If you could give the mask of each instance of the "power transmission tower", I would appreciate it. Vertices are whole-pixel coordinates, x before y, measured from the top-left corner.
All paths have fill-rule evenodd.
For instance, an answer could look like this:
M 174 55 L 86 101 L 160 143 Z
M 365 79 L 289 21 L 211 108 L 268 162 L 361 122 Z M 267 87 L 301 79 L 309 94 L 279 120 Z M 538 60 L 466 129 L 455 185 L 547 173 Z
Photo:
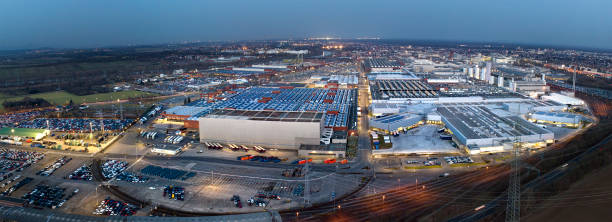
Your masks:
M 519 153 L 521 145 L 520 141 L 516 138 L 513 145 L 513 158 L 511 165 L 511 174 L 509 179 L 508 196 L 505 221 L 508 222 L 518 222 L 520 219 L 520 197 L 521 193 L 520 175 L 520 157 Z

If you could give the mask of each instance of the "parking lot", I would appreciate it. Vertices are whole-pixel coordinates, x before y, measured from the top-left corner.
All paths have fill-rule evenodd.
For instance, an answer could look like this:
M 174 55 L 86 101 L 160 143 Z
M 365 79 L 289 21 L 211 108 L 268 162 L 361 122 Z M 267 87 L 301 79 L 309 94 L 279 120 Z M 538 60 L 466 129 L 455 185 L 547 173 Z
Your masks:
M 212 172 L 197 172 L 196 176 L 191 179 L 185 180 L 178 179 L 170 180 L 152 176 L 150 181 L 146 184 L 135 184 L 124 187 L 126 191 L 142 199 L 151 199 L 163 205 L 173 208 L 203 212 L 243 212 L 262 211 L 262 206 L 249 206 L 247 201 L 250 199 L 264 201 L 267 209 L 282 209 L 299 206 L 303 203 L 304 185 L 303 178 L 283 178 L 281 170 L 277 170 L 278 175 L 269 177 L 265 174 L 261 173 L 249 176 Z M 360 181 L 359 175 L 338 175 L 331 173 L 316 173 L 311 174 L 311 201 L 315 202 L 326 201 L 330 199 L 331 192 L 335 192 L 338 197 L 356 187 Z M 168 190 L 164 196 L 164 189 L 169 186 L 184 188 L 184 200 L 180 202 L 168 195 Z M 233 195 L 240 196 L 242 208 L 238 208 L 232 200 Z
M 206 148 L 204 144 L 195 144 L 192 148 L 184 151 L 181 155 L 186 156 L 207 156 L 225 159 L 232 160 L 236 160 L 238 157 L 247 155 L 260 156 L 272 156 L 277 157 L 287 163 L 289 163 L 297 159 L 297 151 L 272 150 L 267 150 L 263 153 L 258 152 L 251 148 L 248 152 L 243 151 L 245 150 L 232 151 L 227 144 L 221 144 L 225 147 L 220 150 Z
M 82 180 L 70 179 L 69 176 L 78 169 L 91 164 L 91 159 L 87 157 L 73 156 L 64 158 L 65 155 L 57 152 L 44 149 L 27 148 L 11 146 L 0 148 L 0 162 L 12 162 L 11 167 L 5 167 L 0 170 L 0 180 L 0 192 L 7 196 L 15 198 L 25 198 L 31 207 L 42 208 L 55 208 L 61 212 L 85 214 L 90 215 L 94 208 L 89 200 L 97 198 L 103 198 L 103 192 L 97 193 L 96 188 L 97 184 L 89 180 Z M 47 177 L 36 173 L 51 169 L 56 163 L 56 167 Z M 66 160 L 72 158 L 59 167 L 58 160 Z M 40 198 L 33 196 L 35 194 L 42 195 L 49 198 Z M 29 167 L 25 167 L 25 163 L 29 163 Z M 28 197 L 27 194 L 36 191 Z M 77 188 L 79 191 L 74 193 Z
M 391 136 L 390 138 L 393 145 L 391 149 L 377 150 L 372 151 L 374 155 L 397 154 L 428 154 L 451 153 L 460 153 L 459 149 L 455 148 L 449 140 L 444 140 L 440 139 L 440 135 L 437 131 L 441 128 L 436 125 L 424 125 L 419 127 L 408 130 L 407 133 L 401 133 L 397 136 Z

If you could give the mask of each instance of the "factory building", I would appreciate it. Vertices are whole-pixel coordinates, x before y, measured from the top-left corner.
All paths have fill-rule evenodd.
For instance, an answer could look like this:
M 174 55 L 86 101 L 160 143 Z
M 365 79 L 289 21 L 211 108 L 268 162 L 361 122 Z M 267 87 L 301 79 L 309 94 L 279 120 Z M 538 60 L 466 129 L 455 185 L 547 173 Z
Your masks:
M 298 150 L 301 145 L 319 145 L 323 126 L 324 113 L 314 112 L 286 111 L 258 111 L 236 110 L 219 109 L 203 117 L 199 117 L 200 135 L 200 140 L 202 143 L 207 142 L 215 142 L 225 144 L 234 144 L 255 145 L 279 149 Z
M 373 58 L 369 58 L 364 60 L 363 65 L 366 71 L 375 73 L 380 72 L 384 73 L 385 72 L 395 72 L 399 70 L 401 70 L 402 66 L 399 62 L 386 60 L 387 59 Z
M 536 81 L 530 81 L 524 80 L 516 81 L 512 80 L 509 84 L 510 91 L 511 90 L 515 92 L 520 92 L 524 94 L 529 95 L 534 98 L 535 98 L 540 95 L 542 95 L 550 91 L 550 87 L 547 85 L 545 81 L 538 80 Z
M 547 112 L 539 111 L 533 113 L 529 116 L 529 120 L 533 122 L 540 123 L 554 124 L 554 125 L 570 127 L 577 128 L 580 124 L 583 119 L 583 116 L 575 114 L 567 113 Z
M 435 106 L 430 103 L 420 103 L 416 104 L 406 103 L 392 103 L 381 102 L 377 103 L 374 103 L 370 106 L 372 115 L 375 116 L 381 116 L 387 114 L 391 114 L 408 113 L 424 115 L 432 112 L 435 110 Z
M 379 100 L 400 99 L 407 98 L 434 98 L 438 97 L 438 91 L 428 84 L 422 81 L 414 80 L 378 80 L 374 81 L 370 81 L 370 88 L 372 95 L 372 100 Z
M 184 127 L 192 129 L 199 129 L 198 121 L 190 117 L 192 117 L 209 109 L 205 107 L 189 106 L 177 106 L 164 111 L 161 115 L 168 120 L 184 122 Z
M 420 77 L 416 76 L 414 73 L 410 72 L 400 72 L 398 73 L 377 73 L 373 74 L 371 73 L 367 75 L 368 80 L 372 81 L 379 80 L 420 80 Z
M 390 132 L 413 128 L 423 123 L 423 116 L 414 114 L 406 113 L 396 114 L 383 117 L 370 119 L 369 124 L 370 127 L 383 131 Z
M 318 88 L 338 88 L 343 89 L 352 88 L 356 88 L 358 84 L 358 77 L 355 75 L 333 75 L 329 76 L 310 76 L 313 81 L 313 83 L 309 86 L 313 87 Z
M 444 124 L 452 133 L 454 139 L 466 149 L 468 153 L 474 154 L 482 152 L 494 152 L 505 151 L 513 147 L 507 145 L 516 142 L 521 142 L 523 147 L 540 148 L 554 142 L 554 134 L 525 120 L 518 116 L 501 116 L 484 106 L 442 106 L 437 109 L 441 116 L 441 119 Z
M 199 120 L 199 117 L 203 117 L 212 111 L 218 109 L 228 109 L 262 111 L 264 110 L 271 111 L 292 111 L 321 112 L 327 114 L 323 117 L 325 128 L 332 128 L 336 131 L 347 131 L 351 126 L 350 122 L 356 114 L 356 103 L 357 91 L 354 89 L 339 89 L 335 88 L 329 89 L 301 88 L 296 88 L 292 86 L 280 86 L 278 87 L 254 87 L 243 89 L 237 89 L 218 98 L 221 100 L 214 103 L 200 100 L 187 105 L 191 106 L 204 107 L 203 111 L 187 119 L 190 120 Z
M 542 99 L 545 100 L 553 101 L 558 103 L 563 104 L 574 106 L 581 106 L 585 105 L 584 101 L 574 97 L 572 97 L 558 93 L 550 93 L 550 95 L 546 96 L 542 96 Z

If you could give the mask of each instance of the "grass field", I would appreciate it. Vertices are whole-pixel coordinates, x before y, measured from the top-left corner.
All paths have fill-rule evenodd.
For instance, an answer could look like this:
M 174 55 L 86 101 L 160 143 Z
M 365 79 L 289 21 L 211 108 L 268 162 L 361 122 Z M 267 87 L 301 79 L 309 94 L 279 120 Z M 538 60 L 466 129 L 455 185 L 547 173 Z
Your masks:
M 128 91 L 122 91 L 116 92 L 95 94 L 82 96 L 75 95 L 64 91 L 49 92 L 45 93 L 34 94 L 28 95 L 28 97 L 35 98 L 41 98 L 46 100 L 52 104 L 57 105 L 63 105 L 68 103 L 72 99 L 75 105 L 76 104 L 109 101 L 120 99 L 124 99 L 138 97 L 145 97 L 154 96 L 158 94 L 130 90 Z M 10 101 L 21 100 L 26 96 L 8 96 L 0 93 L 0 107 L 3 111 L 5 107 L 1 107 L 1 104 L 5 101 Z

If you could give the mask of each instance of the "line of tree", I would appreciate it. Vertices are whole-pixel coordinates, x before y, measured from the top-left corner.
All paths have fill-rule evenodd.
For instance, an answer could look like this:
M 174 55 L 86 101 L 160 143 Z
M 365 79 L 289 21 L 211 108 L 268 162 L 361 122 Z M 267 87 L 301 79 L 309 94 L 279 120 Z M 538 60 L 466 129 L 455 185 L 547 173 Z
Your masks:
M 26 97 L 21 100 L 17 101 L 6 101 L 2 104 L 6 110 L 11 111 L 26 109 L 32 109 L 37 108 L 48 107 L 52 105 L 47 101 L 41 98 L 34 98 Z

